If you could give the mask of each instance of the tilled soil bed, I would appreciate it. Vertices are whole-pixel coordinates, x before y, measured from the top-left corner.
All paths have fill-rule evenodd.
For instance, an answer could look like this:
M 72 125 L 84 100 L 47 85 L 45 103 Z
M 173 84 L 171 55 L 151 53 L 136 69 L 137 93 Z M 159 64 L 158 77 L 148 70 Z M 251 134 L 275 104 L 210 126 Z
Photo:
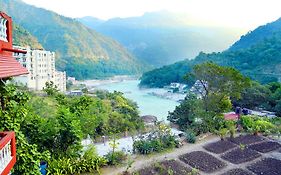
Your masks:
M 217 154 L 220 154 L 225 152 L 236 147 L 237 147 L 237 145 L 229 141 L 219 141 L 217 142 L 208 144 L 208 145 L 203 146 L 206 150 Z
M 201 151 L 193 151 L 195 152 L 188 153 L 180 156 L 179 159 L 188 164 L 194 168 L 198 169 L 204 172 L 210 173 L 218 170 L 221 169 L 226 166 L 226 164 L 213 156 L 205 152 Z
M 265 141 L 265 139 L 259 136 L 255 135 L 243 135 L 245 136 L 241 136 L 234 138 L 229 138 L 228 140 L 234 143 L 239 145 L 242 144 L 247 145 L 263 141 L 264 139 Z
M 261 156 L 261 154 L 256 151 L 246 148 L 245 149 L 237 148 L 221 156 L 224 159 L 232 163 L 237 164 L 238 164 L 250 161 L 255 159 Z
M 223 175 L 254 175 L 254 174 L 245 170 L 241 169 L 234 169 L 230 170 L 222 174 Z
M 275 150 L 276 150 L 281 147 L 281 145 L 279 143 L 271 141 L 267 141 L 269 142 L 265 142 L 254 144 L 255 145 L 250 145 L 249 148 L 260 152 L 265 153 Z
M 144 168 L 138 171 L 137 173 L 140 175 L 171 175 L 169 174 L 178 175 L 182 175 L 190 173 L 193 170 L 190 168 L 186 167 L 179 162 L 175 160 L 168 160 L 166 161 L 160 162 L 153 165 L 149 167 Z
M 266 158 L 253 164 L 247 167 L 247 168 L 253 172 L 258 175 L 280 175 L 281 173 L 281 160 L 279 160 L 271 158 Z

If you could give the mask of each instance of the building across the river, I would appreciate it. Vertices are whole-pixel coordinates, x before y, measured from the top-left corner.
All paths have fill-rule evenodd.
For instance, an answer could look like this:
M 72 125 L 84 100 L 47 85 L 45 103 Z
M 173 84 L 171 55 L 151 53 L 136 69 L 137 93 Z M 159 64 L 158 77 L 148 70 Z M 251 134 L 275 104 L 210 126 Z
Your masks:
M 14 46 L 15 49 L 19 49 L 27 51 L 27 53 L 26 54 L 18 53 L 14 53 L 14 56 L 21 64 L 24 67 L 28 70 L 29 74 L 16 77 L 14 79 L 15 82 L 23 85 L 33 90 L 41 90 L 45 87 L 45 83 L 48 82 L 52 81 L 57 88 L 59 90 L 62 92 L 66 91 L 66 73 L 64 72 L 56 71 L 55 68 L 55 53 L 50 51 L 42 50 L 34 50 L 29 47 L 26 47 Z

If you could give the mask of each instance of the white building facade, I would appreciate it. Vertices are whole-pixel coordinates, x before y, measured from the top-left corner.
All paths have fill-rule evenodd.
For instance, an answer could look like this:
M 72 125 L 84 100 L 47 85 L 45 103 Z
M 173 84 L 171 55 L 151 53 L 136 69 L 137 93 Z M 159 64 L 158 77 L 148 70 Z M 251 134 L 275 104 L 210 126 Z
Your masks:
M 37 91 L 41 90 L 45 87 L 45 83 L 48 82 L 53 81 L 57 88 L 62 92 L 66 91 L 66 73 L 64 72 L 60 72 L 55 70 L 55 53 L 53 52 L 42 50 L 33 50 L 29 48 L 31 47 L 26 47 L 14 46 L 15 49 L 25 50 L 28 52 L 25 54 L 19 53 L 15 53 L 14 56 L 23 66 L 27 68 L 29 74 L 21 76 L 15 77 L 14 80 L 16 83 L 21 84 L 33 90 L 37 90 Z

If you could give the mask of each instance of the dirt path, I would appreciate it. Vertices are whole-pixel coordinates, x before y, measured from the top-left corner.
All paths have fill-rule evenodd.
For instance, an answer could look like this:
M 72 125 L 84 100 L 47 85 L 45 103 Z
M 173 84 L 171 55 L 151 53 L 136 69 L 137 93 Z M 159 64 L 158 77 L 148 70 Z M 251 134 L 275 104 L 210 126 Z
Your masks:
M 156 162 L 161 161 L 168 159 L 178 159 L 178 155 L 179 156 L 188 152 L 199 150 L 203 149 L 202 146 L 208 143 L 214 142 L 219 140 L 219 137 L 211 135 L 199 141 L 195 144 L 186 144 L 180 148 L 175 149 L 171 152 L 163 153 L 156 154 L 143 156 L 141 155 L 138 156 L 134 159 L 135 161 L 130 170 L 133 171 L 137 170 L 150 165 Z M 102 171 L 102 175 L 116 175 L 121 173 L 126 170 L 126 165 L 123 167 L 112 167 L 104 168 Z

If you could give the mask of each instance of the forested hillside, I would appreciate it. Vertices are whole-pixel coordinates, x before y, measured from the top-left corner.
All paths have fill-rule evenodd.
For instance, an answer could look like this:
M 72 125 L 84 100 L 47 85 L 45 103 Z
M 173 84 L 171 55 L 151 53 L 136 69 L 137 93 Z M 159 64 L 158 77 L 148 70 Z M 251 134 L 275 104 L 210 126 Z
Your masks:
M 24 28 L 34 36 L 35 36 L 45 49 L 48 50 L 55 51 L 58 58 L 57 61 L 57 68 L 61 70 L 66 70 L 69 76 L 74 76 L 79 79 L 98 78 L 119 74 L 137 74 L 145 70 L 142 63 L 136 59 L 123 47 L 119 43 L 112 39 L 104 36 L 85 26 L 76 20 L 62 16 L 50 11 L 44 9 L 29 5 L 19 0 L 0 0 L 0 9 L 12 17 L 14 22 L 18 24 Z
M 281 18 L 279 18 L 279 19 L 271 23 L 266 24 L 259 27 L 253 31 L 249 32 L 245 35 L 241 36 L 240 40 L 233 44 L 230 48 L 230 50 L 235 50 L 248 48 L 262 41 L 267 38 L 269 38 L 276 33 L 280 33 L 281 31 Z
M 142 16 L 125 18 L 115 18 L 103 21 L 96 18 L 86 17 L 78 19 L 84 24 L 103 34 L 111 37 L 117 40 L 132 52 L 138 59 L 143 60 L 155 66 L 161 66 L 171 64 L 186 58 L 191 59 L 195 57 L 200 51 L 208 52 L 221 51 L 225 49 L 236 40 L 237 40 L 242 33 L 240 29 L 217 27 L 203 26 L 192 24 L 192 20 L 190 16 L 181 14 L 173 13 L 165 11 L 160 11 L 158 12 L 154 12 L 146 13 Z
M 43 48 L 41 44 L 38 42 L 37 38 L 32 35 L 26 30 L 20 26 L 14 23 L 13 26 L 13 43 L 14 45 L 23 46 L 30 46 L 32 48 L 37 49 L 41 49 Z
M 190 69 L 193 65 L 207 61 L 212 61 L 220 65 L 229 66 L 233 67 L 241 71 L 245 75 L 249 77 L 262 83 L 266 83 L 280 80 L 281 74 L 281 30 L 273 29 L 277 32 L 266 32 L 272 35 L 266 35 L 263 40 L 251 46 L 247 47 L 246 46 L 239 49 L 233 49 L 227 50 L 221 53 L 210 53 L 212 54 L 201 53 L 192 61 L 187 60 L 168 66 L 148 72 L 143 74 L 140 84 L 144 86 L 155 87 L 162 87 L 172 82 L 184 82 L 183 76 L 188 73 Z M 250 38 L 250 34 L 252 39 L 254 36 L 252 35 L 259 32 L 254 31 L 244 37 L 239 41 L 236 42 L 235 46 L 242 45 L 246 42 L 251 43 L 250 39 L 247 41 L 246 38 Z M 264 28 L 268 28 L 266 24 L 265 26 L 259 28 L 256 30 L 260 31 Z

